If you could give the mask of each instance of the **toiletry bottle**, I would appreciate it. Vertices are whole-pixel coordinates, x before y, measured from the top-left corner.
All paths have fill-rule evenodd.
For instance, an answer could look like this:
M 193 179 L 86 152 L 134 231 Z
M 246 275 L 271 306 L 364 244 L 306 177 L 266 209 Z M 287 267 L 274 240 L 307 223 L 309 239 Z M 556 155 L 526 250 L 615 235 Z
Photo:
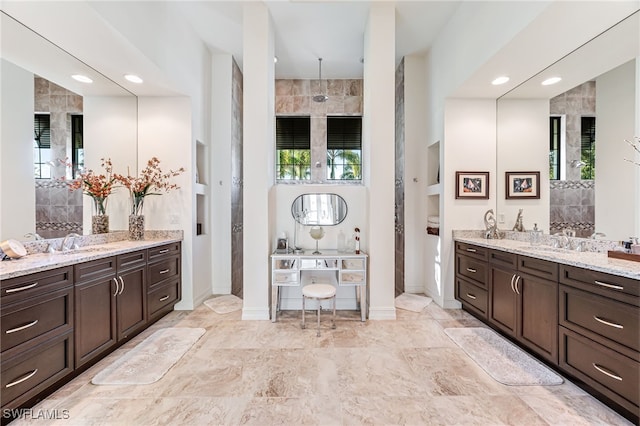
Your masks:
M 533 230 L 530 231 L 530 243 L 532 246 L 536 246 L 541 244 L 541 240 L 543 232 L 543 231 L 538 229 L 537 224 L 535 222 Z
M 339 253 L 341 253 L 345 252 L 346 246 L 345 239 L 345 235 L 342 230 L 340 230 L 337 237 L 337 249 Z

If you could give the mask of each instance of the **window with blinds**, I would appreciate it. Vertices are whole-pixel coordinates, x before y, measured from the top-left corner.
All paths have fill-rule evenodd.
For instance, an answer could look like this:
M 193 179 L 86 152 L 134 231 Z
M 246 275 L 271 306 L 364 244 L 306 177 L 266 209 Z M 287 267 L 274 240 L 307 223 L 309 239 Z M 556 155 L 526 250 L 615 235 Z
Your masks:
M 552 180 L 560 180 L 561 148 L 561 116 L 550 116 L 550 139 L 549 162 L 549 178 Z
M 51 142 L 50 119 L 49 114 L 34 114 L 34 137 L 33 141 L 34 155 L 33 159 L 34 163 L 34 171 L 36 179 L 51 179 Z
M 72 137 L 72 177 L 75 178 L 81 173 L 84 168 L 84 159 L 83 136 L 83 115 L 71 115 Z
M 585 180 L 595 179 L 595 146 L 596 142 L 595 138 L 596 128 L 596 117 L 581 117 L 581 159 L 585 164 L 581 169 L 581 179 L 587 179 Z
M 362 117 L 358 116 L 327 116 L 327 179 L 332 180 L 362 180 Z
M 303 117 L 276 117 L 276 178 L 279 180 L 307 180 L 311 179 L 310 125 L 310 117 L 307 116 Z

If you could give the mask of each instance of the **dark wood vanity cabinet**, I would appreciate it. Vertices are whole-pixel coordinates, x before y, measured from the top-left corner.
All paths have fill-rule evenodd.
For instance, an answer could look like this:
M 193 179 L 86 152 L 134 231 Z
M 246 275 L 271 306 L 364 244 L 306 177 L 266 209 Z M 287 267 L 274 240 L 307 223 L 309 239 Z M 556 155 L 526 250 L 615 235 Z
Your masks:
M 487 318 L 488 300 L 488 276 L 489 268 L 487 263 L 489 250 L 484 248 L 459 242 L 456 242 L 456 249 L 455 266 L 456 270 L 455 279 L 455 293 L 456 299 L 460 301 L 467 310 L 474 312 L 475 315 L 485 319 Z
M 73 271 L 72 267 L 66 267 L 0 281 L 0 326 L 2 331 L 0 361 L 1 369 L 1 396 L 3 409 L 12 409 L 20 406 L 73 372 L 74 364 Z
M 171 310 L 173 306 L 181 299 L 181 244 L 178 242 L 149 249 L 149 257 L 147 293 L 148 305 L 148 316 L 149 320 L 161 317 Z

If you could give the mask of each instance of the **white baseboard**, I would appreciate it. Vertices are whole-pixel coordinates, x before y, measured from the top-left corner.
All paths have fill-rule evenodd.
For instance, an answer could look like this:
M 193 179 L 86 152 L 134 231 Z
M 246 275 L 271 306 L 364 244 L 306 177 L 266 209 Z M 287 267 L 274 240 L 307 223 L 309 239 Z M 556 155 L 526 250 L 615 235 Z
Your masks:
M 460 302 L 454 299 L 450 300 L 444 300 L 444 301 L 441 307 L 443 307 L 445 309 L 461 309 L 462 306 Z
M 395 307 L 377 308 L 373 308 L 369 307 L 369 314 L 368 318 L 371 320 L 396 320 L 396 311 Z
M 242 320 L 270 320 L 270 312 L 268 307 L 262 308 L 252 308 L 244 307 L 242 311 Z
M 405 293 L 418 294 L 424 294 L 425 292 L 425 290 L 423 286 L 407 286 L 405 282 L 405 286 L 404 291 Z

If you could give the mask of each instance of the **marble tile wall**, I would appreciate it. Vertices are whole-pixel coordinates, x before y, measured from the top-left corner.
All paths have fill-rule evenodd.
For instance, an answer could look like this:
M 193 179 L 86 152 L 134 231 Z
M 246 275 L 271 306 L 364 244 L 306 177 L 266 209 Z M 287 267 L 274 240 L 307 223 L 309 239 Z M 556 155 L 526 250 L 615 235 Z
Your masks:
M 405 144 L 404 77 L 404 58 L 400 63 L 396 70 L 395 111 L 395 292 L 396 296 L 404 292 L 404 262 L 405 258 L 404 243 L 404 177 L 405 165 L 404 148 Z
M 277 115 L 282 116 L 291 115 L 310 116 L 311 124 L 311 182 L 305 180 L 305 183 L 321 183 L 326 181 L 326 167 L 313 167 L 318 162 L 322 165 L 326 165 L 326 116 L 331 115 L 362 115 L 363 79 L 334 79 L 324 80 L 286 79 L 277 79 L 275 83 L 275 111 Z M 328 94 L 329 98 L 325 103 L 312 102 L 312 97 L 320 93 Z
M 57 165 L 52 168 L 52 179 L 36 179 L 36 232 L 45 238 L 54 238 L 63 236 L 71 232 L 82 233 L 82 191 L 70 192 L 66 183 L 58 179 L 66 176 L 67 168 L 64 164 L 66 159 L 71 157 L 71 114 L 83 114 L 83 100 L 81 96 L 38 76 L 34 76 L 34 108 L 37 113 L 50 113 L 52 157 Z
M 595 100 L 596 92 L 596 85 L 595 81 L 589 81 L 551 99 L 550 104 L 550 114 L 566 115 L 566 154 L 564 160 L 566 172 L 566 181 L 551 181 L 550 190 L 550 229 L 553 234 L 565 228 L 575 229 L 577 236 L 586 237 L 593 233 L 595 220 L 594 197 L 594 181 L 580 180 L 580 169 L 571 167 L 569 162 L 581 159 L 581 116 L 596 116 L 596 108 Z
M 231 164 L 232 181 L 231 196 L 231 218 L 232 222 L 231 235 L 232 265 L 232 294 L 242 299 L 243 293 L 243 200 L 243 164 L 242 160 L 243 152 L 243 105 L 242 101 L 243 95 L 243 75 L 235 60 L 232 63 L 233 68 L 232 77 L 232 110 L 233 108 L 232 119 Z

